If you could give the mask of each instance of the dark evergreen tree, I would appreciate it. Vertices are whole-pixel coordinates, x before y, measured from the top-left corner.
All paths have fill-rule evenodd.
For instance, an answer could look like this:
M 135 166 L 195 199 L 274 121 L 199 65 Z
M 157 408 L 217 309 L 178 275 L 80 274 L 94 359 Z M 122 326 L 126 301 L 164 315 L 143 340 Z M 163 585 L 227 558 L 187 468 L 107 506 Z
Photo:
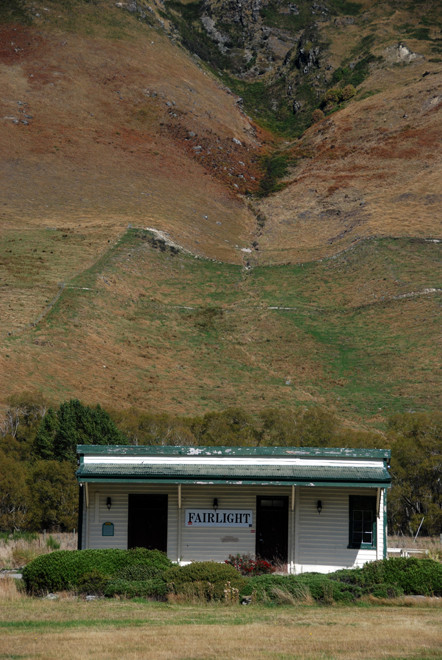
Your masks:
M 46 414 L 41 421 L 33 445 L 33 454 L 39 458 L 46 460 L 50 460 L 54 458 L 54 441 L 59 427 L 59 423 L 57 413 L 50 407 Z
M 61 404 L 57 412 L 50 409 L 43 419 L 41 423 L 34 442 L 34 456 L 46 460 L 70 461 L 75 463 L 76 457 L 76 448 L 78 444 L 104 445 L 121 444 L 128 444 L 128 440 L 118 429 L 107 413 L 98 405 L 94 408 L 87 406 L 75 399 Z

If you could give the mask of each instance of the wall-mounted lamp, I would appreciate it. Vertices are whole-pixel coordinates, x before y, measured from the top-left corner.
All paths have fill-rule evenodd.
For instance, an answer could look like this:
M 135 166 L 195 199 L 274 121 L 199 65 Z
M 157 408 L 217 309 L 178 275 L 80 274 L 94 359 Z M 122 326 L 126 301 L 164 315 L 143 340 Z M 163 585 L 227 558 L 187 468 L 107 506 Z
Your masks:
M 322 508 L 322 502 L 323 501 L 319 500 L 317 502 L 317 508 L 318 514 L 321 514 Z
M 110 510 L 112 505 L 112 502 L 111 497 L 107 497 L 106 502 L 107 509 Z
M 218 507 L 218 498 L 214 498 L 213 501 L 213 509 L 216 511 Z

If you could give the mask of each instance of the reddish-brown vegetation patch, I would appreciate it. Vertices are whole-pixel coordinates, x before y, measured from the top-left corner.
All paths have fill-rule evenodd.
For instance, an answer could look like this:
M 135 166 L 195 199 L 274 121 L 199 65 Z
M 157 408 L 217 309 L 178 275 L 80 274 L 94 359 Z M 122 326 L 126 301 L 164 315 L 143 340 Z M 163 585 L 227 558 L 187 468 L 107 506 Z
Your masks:
M 262 172 L 259 166 L 259 150 L 233 138 L 223 137 L 210 130 L 199 133 L 189 130 L 183 125 L 179 123 L 164 123 L 162 129 L 173 137 L 176 144 L 180 145 L 187 155 L 194 159 L 203 167 L 205 171 L 225 184 L 237 194 L 244 194 L 250 192 L 256 192 L 259 188 L 259 181 L 262 176 Z
M 442 176 L 442 163 L 439 146 L 442 140 L 441 124 L 436 114 L 427 108 L 441 105 L 437 100 L 442 97 L 442 77 L 434 75 L 417 77 L 405 89 L 399 85 L 364 101 L 352 104 L 310 129 L 291 152 L 298 160 L 291 180 L 284 190 L 261 203 L 261 210 L 268 219 L 259 240 L 261 259 L 281 260 L 314 258 L 333 253 L 326 248 L 345 249 L 351 241 L 374 235 L 440 236 L 438 220 L 442 213 L 436 191 Z M 363 223 L 353 224 L 352 216 L 363 214 Z M 332 199 L 335 214 L 324 216 Z
M 43 37 L 34 30 L 20 25 L 0 25 L 0 62 L 9 65 L 21 62 L 27 58 L 36 56 L 36 50 L 41 47 L 44 42 Z

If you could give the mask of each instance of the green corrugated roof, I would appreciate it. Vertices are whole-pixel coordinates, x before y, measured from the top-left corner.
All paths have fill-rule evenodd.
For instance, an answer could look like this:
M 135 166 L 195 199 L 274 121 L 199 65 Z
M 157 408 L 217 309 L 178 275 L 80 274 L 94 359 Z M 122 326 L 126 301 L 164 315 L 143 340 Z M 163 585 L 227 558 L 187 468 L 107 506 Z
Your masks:
M 214 457 L 260 457 L 264 456 L 271 457 L 311 457 L 356 458 L 389 458 L 391 454 L 390 450 L 384 449 L 378 449 L 307 447 L 248 447 L 206 446 L 169 446 L 165 445 L 155 446 L 111 445 L 77 445 L 77 451 L 78 455 L 113 456 L 188 456 L 195 457 L 199 456 Z
M 331 483 L 337 485 L 387 485 L 391 482 L 388 471 L 385 466 L 374 467 L 278 465 L 206 465 L 164 464 L 156 465 L 110 464 L 95 464 L 87 463 L 80 466 L 77 475 L 78 481 L 133 481 L 179 483 L 222 483 L 263 484 L 282 483 L 291 485 Z

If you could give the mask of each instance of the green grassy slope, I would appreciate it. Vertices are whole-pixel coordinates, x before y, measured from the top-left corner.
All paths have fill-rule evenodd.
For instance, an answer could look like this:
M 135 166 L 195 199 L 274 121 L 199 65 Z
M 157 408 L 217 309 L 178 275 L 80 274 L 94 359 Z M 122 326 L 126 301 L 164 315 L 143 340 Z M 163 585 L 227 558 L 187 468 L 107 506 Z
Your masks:
M 7 338 L 8 387 L 14 392 L 17 372 L 20 382 L 31 382 L 50 397 L 60 400 L 72 396 L 119 407 L 130 405 L 185 414 L 239 405 L 254 412 L 267 406 L 293 407 L 320 403 L 334 408 L 339 414 L 358 423 L 377 424 L 394 411 L 434 409 L 438 404 L 437 368 L 438 300 L 442 286 L 437 264 L 438 245 L 424 240 L 370 240 L 333 258 L 300 265 L 258 267 L 251 270 L 194 257 L 163 244 L 146 231 L 132 229 L 93 266 L 68 283 L 49 313 L 35 327 Z

